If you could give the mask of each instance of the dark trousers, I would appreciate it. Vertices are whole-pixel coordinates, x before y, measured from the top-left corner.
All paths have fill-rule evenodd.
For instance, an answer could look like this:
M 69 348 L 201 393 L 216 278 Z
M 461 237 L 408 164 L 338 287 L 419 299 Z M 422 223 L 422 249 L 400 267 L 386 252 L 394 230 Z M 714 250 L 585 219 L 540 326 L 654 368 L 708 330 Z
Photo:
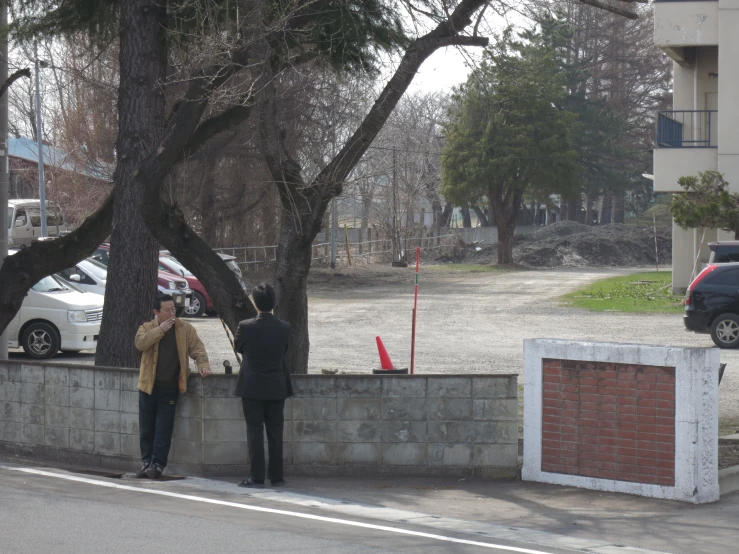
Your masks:
M 139 413 L 140 445 L 142 461 L 145 465 L 154 462 L 166 468 L 169 451 L 171 446 L 175 415 L 175 411 L 179 393 L 178 388 L 171 388 L 154 386 L 151 396 L 139 390 Z
M 270 482 L 283 481 L 283 452 L 284 400 L 277 400 L 261 401 L 242 398 L 242 405 L 247 427 L 247 439 L 251 468 L 251 477 L 256 481 L 265 481 L 264 429 L 266 428 L 268 445 L 269 463 L 268 471 Z

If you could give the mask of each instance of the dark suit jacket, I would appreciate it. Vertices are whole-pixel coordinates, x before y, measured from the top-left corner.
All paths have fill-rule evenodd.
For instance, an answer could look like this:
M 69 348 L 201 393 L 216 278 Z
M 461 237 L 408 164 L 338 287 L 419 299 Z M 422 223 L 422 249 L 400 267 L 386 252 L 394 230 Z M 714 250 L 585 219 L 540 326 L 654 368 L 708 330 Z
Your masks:
M 263 313 L 253 319 L 240 322 L 235 337 L 235 348 L 243 357 L 236 389 L 236 395 L 251 400 L 282 400 L 293 395 L 292 384 L 285 357 L 289 345 L 290 325 L 271 314 Z

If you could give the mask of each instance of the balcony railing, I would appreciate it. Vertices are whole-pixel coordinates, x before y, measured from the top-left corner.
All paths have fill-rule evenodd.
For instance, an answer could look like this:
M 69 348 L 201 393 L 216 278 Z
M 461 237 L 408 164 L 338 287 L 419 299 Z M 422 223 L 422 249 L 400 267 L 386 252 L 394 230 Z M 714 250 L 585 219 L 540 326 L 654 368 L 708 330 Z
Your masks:
M 656 140 L 657 147 L 664 148 L 717 148 L 717 110 L 702 110 L 696 111 L 678 110 L 676 111 L 659 111 L 657 119 Z

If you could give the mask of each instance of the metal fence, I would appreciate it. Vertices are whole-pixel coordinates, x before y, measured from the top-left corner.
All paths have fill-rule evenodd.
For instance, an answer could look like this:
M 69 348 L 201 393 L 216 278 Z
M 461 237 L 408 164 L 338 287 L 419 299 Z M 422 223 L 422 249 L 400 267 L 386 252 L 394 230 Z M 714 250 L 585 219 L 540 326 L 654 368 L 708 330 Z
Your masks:
M 336 246 L 336 260 L 339 265 L 358 262 L 365 263 L 391 263 L 393 256 L 393 245 L 391 238 L 383 238 L 358 242 L 349 241 L 349 248 L 347 249 L 346 237 L 337 235 Z M 219 248 L 214 250 L 219 253 L 234 256 L 236 262 L 244 272 L 272 266 L 276 261 L 277 245 L 268 246 L 246 246 Z M 408 253 L 405 258 L 409 260 L 414 258 L 413 252 L 417 246 L 427 252 L 433 252 L 435 257 L 447 253 L 451 253 L 459 240 L 459 236 L 455 232 L 437 236 L 401 237 L 400 246 L 401 254 Z M 331 257 L 331 242 L 315 242 L 312 246 L 312 261 L 321 265 L 330 263 Z
M 672 111 L 658 111 L 656 137 L 656 145 L 661 148 L 717 148 L 717 110 L 674 110 Z

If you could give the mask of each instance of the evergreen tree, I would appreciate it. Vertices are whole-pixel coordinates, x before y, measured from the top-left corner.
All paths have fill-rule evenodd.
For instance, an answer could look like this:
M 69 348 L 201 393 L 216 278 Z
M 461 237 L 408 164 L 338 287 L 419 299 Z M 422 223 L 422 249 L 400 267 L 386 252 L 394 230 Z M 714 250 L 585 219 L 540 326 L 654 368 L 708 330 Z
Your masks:
M 555 50 L 543 40 L 541 33 L 529 32 L 525 34 L 526 41 L 516 40 L 508 30 L 488 52 L 480 69 L 474 72 L 456 94 L 451 123 L 447 129 L 443 160 L 442 190 L 446 198 L 458 204 L 476 204 L 486 202 L 495 218 L 498 231 L 498 264 L 511 264 L 514 232 L 525 193 L 543 199 L 553 193 L 566 192 L 573 182 L 576 168 L 575 154 L 571 146 L 571 138 L 576 126 L 576 116 L 563 108 L 567 98 L 566 79 L 560 69 Z

